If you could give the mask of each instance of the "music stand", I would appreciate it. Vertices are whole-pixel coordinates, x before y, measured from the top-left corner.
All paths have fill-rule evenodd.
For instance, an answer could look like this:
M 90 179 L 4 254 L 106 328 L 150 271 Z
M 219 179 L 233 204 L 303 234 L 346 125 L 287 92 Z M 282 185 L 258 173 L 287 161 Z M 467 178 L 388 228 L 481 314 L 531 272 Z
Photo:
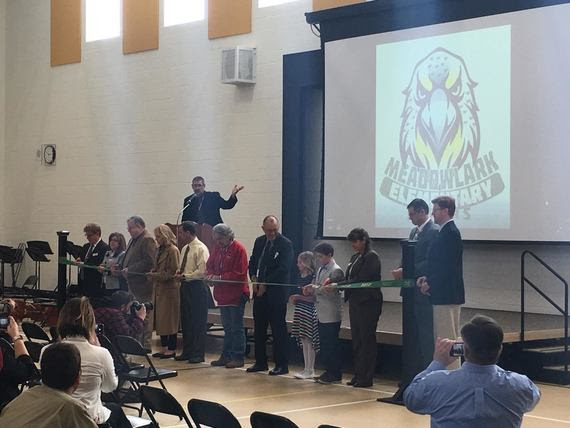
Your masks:
M 12 285 L 11 286 L 12 288 L 16 287 L 16 278 L 15 265 L 22 263 L 23 259 L 23 253 L 22 249 L 18 248 L 13 248 L 9 246 L 0 245 L 0 286 L 3 295 L 5 291 L 5 265 L 6 263 L 10 264 L 11 270 Z
M 37 283 L 32 289 L 41 289 L 41 263 L 50 261 L 46 256 L 46 254 L 54 254 L 48 242 L 44 241 L 27 241 L 27 246 L 26 251 L 30 257 L 35 263 L 35 274 L 38 279 Z

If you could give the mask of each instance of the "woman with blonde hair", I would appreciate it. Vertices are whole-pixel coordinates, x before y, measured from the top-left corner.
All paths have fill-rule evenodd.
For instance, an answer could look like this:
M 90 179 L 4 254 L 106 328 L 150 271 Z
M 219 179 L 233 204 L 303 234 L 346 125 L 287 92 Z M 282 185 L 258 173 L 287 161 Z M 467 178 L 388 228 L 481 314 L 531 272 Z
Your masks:
M 112 403 L 103 405 L 101 401 L 101 392 L 110 393 L 117 388 L 118 382 L 112 357 L 108 350 L 100 346 L 96 333 L 96 328 L 94 312 L 88 298 L 82 297 L 68 300 L 60 311 L 57 328 L 62 341 L 76 346 L 81 356 L 81 370 L 79 387 L 70 395 L 84 404 L 89 414 L 97 424 L 102 425 L 106 424 L 116 427 L 129 427 L 130 425 L 120 406 Z
M 152 357 L 165 358 L 174 358 L 177 342 L 177 334 L 180 323 L 180 303 L 179 292 L 180 282 L 175 278 L 179 265 L 180 252 L 176 245 L 176 237 L 168 226 L 161 224 L 154 229 L 155 238 L 158 244 L 158 249 L 153 270 L 148 275 L 154 280 L 155 296 L 155 307 L 154 312 L 156 333 L 161 337 L 162 352 L 154 353 Z
M 316 296 L 306 296 L 302 294 L 303 287 L 313 283 L 315 276 L 315 267 L 314 254 L 308 250 L 300 253 L 297 259 L 297 265 L 300 277 L 299 282 L 300 289 L 299 293 L 291 296 L 290 301 L 295 307 L 291 335 L 297 339 L 298 346 L 302 348 L 303 352 L 305 369 L 294 376 L 299 379 L 312 379 L 315 375 L 314 370 L 315 358 L 320 346 L 319 339 L 317 314 L 315 306 Z

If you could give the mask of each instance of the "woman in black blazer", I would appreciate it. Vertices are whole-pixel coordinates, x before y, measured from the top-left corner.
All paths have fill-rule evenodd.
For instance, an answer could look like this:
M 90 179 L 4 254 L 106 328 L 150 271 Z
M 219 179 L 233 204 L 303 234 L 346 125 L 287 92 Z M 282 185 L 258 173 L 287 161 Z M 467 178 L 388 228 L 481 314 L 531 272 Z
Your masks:
M 354 377 L 347 384 L 356 387 L 372 387 L 377 355 L 376 329 L 382 308 L 383 296 L 380 288 L 369 288 L 367 289 L 354 289 L 345 291 L 345 300 L 349 302 L 349 312 L 352 340 L 354 367 Z M 378 254 L 371 249 L 371 244 L 368 232 L 361 228 L 355 228 L 349 233 L 347 238 L 351 243 L 353 249 L 356 253 L 352 256 L 346 270 L 346 282 L 376 281 L 381 279 L 381 263 Z

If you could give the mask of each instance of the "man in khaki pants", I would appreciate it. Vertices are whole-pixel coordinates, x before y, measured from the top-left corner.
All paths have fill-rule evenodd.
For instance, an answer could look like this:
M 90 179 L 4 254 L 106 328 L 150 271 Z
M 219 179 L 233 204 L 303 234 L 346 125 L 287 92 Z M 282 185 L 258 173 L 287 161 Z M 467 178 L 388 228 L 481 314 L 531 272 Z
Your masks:
M 417 283 L 422 293 L 429 295 L 433 310 L 434 338 L 442 338 L 457 339 L 459 335 L 460 317 L 460 306 L 465 303 L 465 297 L 463 277 L 463 262 L 462 258 L 463 248 L 461 235 L 453 219 L 455 212 L 455 199 L 448 196 L 440 196 L 431 201 L 433 205 L 432 213 L 435 223 L 440 226 L 440 230 L 433 242 L 428 252 L 426 275 L 418 278 Z M 459 368 L 460 360 L 455 360 L 447 369 Z
M 122 265 L 123 269 L 122 273 L 127 279 L 129 290 L 140 303 L 149 302 L 154 303 L 154 295 L 153 282 L 145 274 L 152 270 L 157 250 L 155 241 L 151 234 L 146 230 L 146 226 L 144 220 L 138 216 L 132 216 L 127 221 L 128 231 L 131 236 Z M 150 352 L 154 317 L 153 311 L 147 311 L 141 341 L 142 345 Z

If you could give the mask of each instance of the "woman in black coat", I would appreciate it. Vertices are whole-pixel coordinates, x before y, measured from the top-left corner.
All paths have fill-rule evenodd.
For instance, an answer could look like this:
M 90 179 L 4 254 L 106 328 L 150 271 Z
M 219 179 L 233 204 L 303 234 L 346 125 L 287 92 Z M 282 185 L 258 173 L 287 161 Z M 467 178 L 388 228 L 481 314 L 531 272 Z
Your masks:
M 382 310 L 383 296 L 380 288 L 368 288 L 366 289 L 346 289 L 345 294 L 345 300 L 349 302 L 349 312 L 352 340 L 354 368 L 354 377 L 347 384 L 355 387 L 372 387 L 376 363 L 377 352 L 376 333 L 377 324 Z M 381 266 L 380 259 L 377 253 L 371 249 L 370 237 L 365 229 L 355 228 L 349 234 L 347 238 L 350 242 L 355 253 L 351 258 L 346 271 L 346 282 L 356 282 L 377 281 L 381 279 Z

